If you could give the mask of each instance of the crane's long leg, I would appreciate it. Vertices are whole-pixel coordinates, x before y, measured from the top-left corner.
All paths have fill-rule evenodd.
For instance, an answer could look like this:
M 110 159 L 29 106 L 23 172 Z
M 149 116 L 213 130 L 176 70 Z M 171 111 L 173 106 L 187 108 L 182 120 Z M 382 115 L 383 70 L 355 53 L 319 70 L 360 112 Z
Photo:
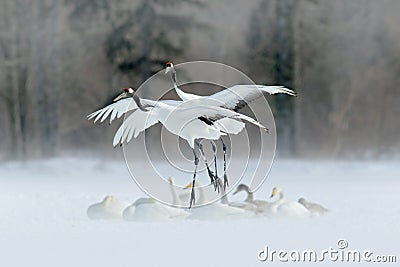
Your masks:
M 222 188 L 221 182 L 219 177 L 218 176 L 217 158 L 217 149 L 216 145 L 212 142 L 210 140 L 214 154 L 214 160 L 215 174 L 216 180 L 215 178 L 215 183 L 217 188 L 217 192 L 219 193 L 221 188 Z
M 210 177 L 211 183 L 214 186 L 214 190 L 218 190 L 219 192 L 219 187 L 217 185 L 216 181 L 217 177 L 211 170 L 209 166 L 203 149 L 203 145 L 196 140 L 195 143 L 198 147 L 200 151 L 201 156 L 205 163 L 209 177 Z
M 195 168 L 193 177 L 192 188 L 191 193 L 189 209 L 190 208 L 193 206 L 191 205 L 195 205 L 195 183 L 197 171 L 197 167 L 198 167 L 199 160 L 196 154 L 195 149 L 193 149 L 194 156 L 194 160 Z
M 215 172 L 215 176 L 218 177 L 217 161 L 217 149 L 216 145 L 212 142 L 210 141 L 211 146 L 212 144 L 212 148 L 214 155 L 214 164 Z
M 228 179 L 226 172 L 226 152 L 227 148 L 224 142 L 223 141 L 222 137 L 220 140 L 221 140 L 222 144 L 223 151 L 224 167 L 224 189 L 225 191 L 227 186 L 228 188 L 229 184 Z

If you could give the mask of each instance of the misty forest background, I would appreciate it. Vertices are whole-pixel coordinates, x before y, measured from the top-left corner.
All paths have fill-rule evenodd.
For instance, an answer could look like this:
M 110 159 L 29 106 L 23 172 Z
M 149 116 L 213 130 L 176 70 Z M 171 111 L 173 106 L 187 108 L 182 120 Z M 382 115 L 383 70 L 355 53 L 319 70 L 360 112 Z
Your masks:
M 278 133 L 278 151 L 281 156 L 371 159 L 395 157 L 400 150 L 400 88 L 400 0 L 375 0 L 260 0 L 256 1 L 226 0 L 119 0 L 0 0 L 0 160 L 48 157 L 79 151 L 87 151 L 99 154 L 113 154 L 111 140 L 119 124 L 93 127 L 93 123 L 86 120 L 86 115 L 108 103 L 123 88 L 129 86 L 137 87 L 146 79 L 163 68 L 168 60 L 178 63 L 197 60 L 209 60 L 225 63 L 241 70 L 259 84 L 283 84 L 299 93 L 297 98 L 282 96 L 268 98 L 275 115 Z M 150 90 L 145 97 L 153 97 Z

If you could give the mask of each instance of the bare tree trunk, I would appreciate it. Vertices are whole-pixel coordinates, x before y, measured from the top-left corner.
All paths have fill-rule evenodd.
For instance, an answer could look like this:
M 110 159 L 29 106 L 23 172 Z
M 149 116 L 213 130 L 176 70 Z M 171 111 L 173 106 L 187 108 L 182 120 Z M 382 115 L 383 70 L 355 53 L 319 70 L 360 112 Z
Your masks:
M 294 88 L 297 94 L 301 94 L 300 87 L 303 82 L 302 80 L 301 69 L 302 65 L 300 48 L 301 30 L 302 32 L 301 24 L 301 14 L 299 14 L 299 3 L 297 3 L 296 9 L 293 13 L 293 52 L 294 62 L 293 67 L 294 77 L 293 82 Z M 302 107 L 301 98 L 297 98 L 294 102 L 293 126 L 295 130 L 293 133 L 293 152 L 294 156 L 298 156 L 302 147 L 303 148 L 301 135 L 303 124 L 301 121 L 302 117 Z
M 334 147 L 333 146 L 332 156 L 335 158 L 339 158 L 340 154 L 343 149 L 343 143 L 344 135 L 348 130 L 349 126 L 349 122 L 351 118 L 351 111 L 353 107 L 354 102 L 357 98 L 359 89 L 361 87 L 354 86 L 350 83 L 348 88 L 356 88 L 354 89 L 350 89 L 348 95 L 344 100 L 344 104 L 342 108 L 332 115 L 332 120 L 338 132 L 336 133 Z
M 25 146 L 23 143 L 23 139 L 21 129 L 21 123 L 23 123 L 21 120 L 21 114 L 19 94 L 19 68 L 20 60 L 18 52 L 18 44 L 19 40 L 18 35 L 20 34 L 18 28 L 18 17 L 16 14 L 17 7 L 14 1 L 10 11 L 12 20 L 10 22 L 10 37 L 9 42 L 10 46 L 10 58 L 11 62 L 10 67 L 10 84 L 11 102 L 10 113 L 11 111 L 10 117 L 12 125 L 12 137 L 14 140 L 14 147 L 15 157 L 25 157 L 23 149 Z
M 18 99 L 19 117 L 20 115 L 19 121 L 20 125 L 19 126 L 21 138 L 21 150 L 22 154 L 21 156 L 25 159 L 27 155 L 27 130 L 28 132 L 27 124 L 27 118 L 28 112 L 27 108 L 28 102 L 27 100 L 28 96 L 26 84 L 27 75 L 27 71 L 26 66 L 21 64 L 18 69 L 19 76 L 18 87 Z
M 8 114 L 10 125 L 9 129 L 10 129 L 10 157 L 11 159 L 20 157 L 20 152 L 21 148 L 20 141 L 19 121 L 18 112 L 16 102 L 17 98 L 16 89 L 14 92 L 13 83 L 13 79 L 12 74 L 10 69 L 7 77 L 7 81 L 8 86 L 5 86 L 10 89 L 9 91 L 9 96 L 5 100 L 7 107 Z
M 151 20 L 153 16 L 153 11 L 149 3 L 145 1 L 143 3 L 141 20 L 140 21 L 140 37 L 142 56 L 143 60 L 140 63 L 140 67 L 142 79 L 142 83 L 146 80 L 151 77 L 151 54 L 150 56 L 151 48 L 151 35 L 150 37 L 151 31 Z M 142 94 L 144 98 L 149 98 L 148 90 L 142 90 Z
M 50 38 L 48 59 L 49 73 L 50 80 L 48 82 L 49 85 L 46 89 L 48 103 L 46 103 L 48 110 L 47 118 L 48 128 L 46 151 L 47 156 L 55 156 L 57 146 L 58 128 L 59 97 L 61 88 L 60 65 L 61 65 L 59 53 L 60 49 L 60 18 L 61 14 L 60 10 L 61 0 L 56 0 L 53 4 L 49 19 L 50 28 L 49 32 Z
M 44 22 L 46 5 L 45 5 L 44 0 L 37 0 L 33 6 L 33 13 L 34 35 L 32 42 L 33 61 L 35 62 L 35 66 L 33 70 L 34 84 L 36 92 L 36 110 L 38 121 L 39 145 L 42 156 L 50 156 L 49 148 L 50 144 L 48 142 L 50 133 L 49 120 L 49 113 L 50 111 L 48 107 L 49 97 L 46 88 L 46 81 L 45 77 L 46 67 L 45 61 L 47 44 L 46 44 L 45 33 L 44 35 L 46 25 Z
M 385 126 L 388 115 L 388 110 L 390 107 L 389 102 L 389 98 L 392 97 L 393 93 L 391 93 L 389 89 L 387 87 L 383 89 L 382 96 L 380 100 L 381 103 L 380 108 L 378 112 L 380 113 L 380 117 L 377 138 L 377 150 L 376 152 L 378 157 L 384 155 L 385 152 L 387 152 L 387 143 L 385 137 Z
M 293 19 L 295 4 L 293 0 L 279 0 L 276 4 L 276 10 L 277 20 L 274 39 L 276 44 L 275 51 L 275 80 L 277 84 L 292 88 L 294 84 L 294 64 Z M 277 95 L 274 99 L 275 106 L 277 111 L 276 117 L 277 117 L 278 149 L 282 155 L 286 156 L 291 155 L 294 151 L 294 102 L 293 98 L 282 95 Z

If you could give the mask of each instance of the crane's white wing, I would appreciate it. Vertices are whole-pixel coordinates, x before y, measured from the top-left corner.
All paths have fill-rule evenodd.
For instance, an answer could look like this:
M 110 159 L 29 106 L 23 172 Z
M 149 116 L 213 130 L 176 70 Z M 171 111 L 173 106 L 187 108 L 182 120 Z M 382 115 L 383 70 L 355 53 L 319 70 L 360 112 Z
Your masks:
M 222 104 L 220 106 L 231 110 L 238 111 L 249 103 L 260 97 L 265 93 L 271 94 L 276 94 L 281 93 L 290 95 L 295 96 L 295 92 L 282 86 L 274 86 L 252 85 L 236 85 L 231 87 L 204 98 L 213 99 L 211 100 L 217 101 Z
M 110 115 L 110 125 L 115 118 L 120 118 L 124 114 L 132 110 L 138 109 L 138 107 L 131 97 L 125 98 L 111 104 L 103 108 L 92 113 L 87 116 L 88 120 L 94 119 L 95 124 L 99 119 L 101 123 Z M 141 99 L 141 102 L 144 107 L 151 107 L 155 105 L 156 101 L 151 100 L 147 99 Z M 178 106 L 183 101 L 167 100 L 161 100 L 159 101 L 172 106 Z
M 101 123 L 102 122 L 110 115 L 110 125 L 115 118 L 119 118 L 128 111 L 133 110 L 138 108 L 136 104 L 132 99 L 133 98 L 124 98 L 105 107 L 92 113 L 87 116 L 88 120 L 90 120 L 94 118 L 94 123 L 96 123 L 99 119 Z
M 240 113 L 234 112 L 230 115 L 229 116 L 229 112 L 226 112 L 222 110 L 230 111 L 232 110 L 228 110 L 221 108 L 221 110 L 215 112 L 213 116 L 211 112 L 210 111 L 210 115 L 215 117 L 215 118 L 219 119 L 220 117 L 224 118 L 239 119 L 244 120 L 255 125 L 256 126 L 267 132 L 269 131 L 268 128 L 263 125 L 254 119 L 250 117 Z
M 245 126 L 245 122 L 244 124 L 242 121 L 226 117 L 215 121 L 214 125 L 221 131 L 230 134 L 237 134 L 241 131 L 242 131 Z
M 170 106 L 178 106 L 182 104 L 183 102 L 184 101 L 176 100 L 160 100 L 156 101 L 147 99 L 140 98 L 142 99 L 140 99 L 143 106 L 146 107 L 150 106 L 154 107 L 156 104 L 158 102 L 169 105 Z
M 177 119 L 185 121 L 189 121 L 195 119 L 199 119 L 207 124 L 211 124 L 214 125 L 214 122 L 224 118 L 227 118 L 240 120 L 244 120 L 253 124 L 266 131 L 268 131 L 267 128 L 257 121 L 250 117 L 225 108 L 212 106 L 196 106 L 189 108 L 178 108 L 173 112 L 177 114 Z
M 176 88 L 176 93 L 178 94 L 179 98 L 183 100 L 184 101 L 189 101 L 202 98 L 203 96 L 192 94 L 184 92 L 178 88 L 177 90 Z
M 141 132 L 155 124 L 158 123 L 158 119 L 153 115 L 152 111 L 146 112 L 137 109 L 126 119 L 117 131 L 114 137 L 113 141 L 113 145 L 115 146 L 124 142 L 128 143 L 132 137 L 137 137 Z

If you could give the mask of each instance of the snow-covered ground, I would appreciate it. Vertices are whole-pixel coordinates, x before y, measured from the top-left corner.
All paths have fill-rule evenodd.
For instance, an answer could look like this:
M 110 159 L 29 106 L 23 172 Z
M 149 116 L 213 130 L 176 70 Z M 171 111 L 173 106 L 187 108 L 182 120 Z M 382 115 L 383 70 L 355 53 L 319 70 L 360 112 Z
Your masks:
M 273 186 L 281 186 L 285 191 L 287 197 L 296 200 L 301 196 L 327 206 L 331 211 L 327 216 L 304 220 L 273 219 L 263 218 L 213 222 L 181 221 L 146 223 L 119 221 L 91 221 L 85 216 L 88 205 L 102 200 L 105 195 L 114 195 L 120 199 L 132 202 L 143 194 L 131 179 L 124 162 L 106 162 L 101 160 L 61 158 L 55 160 L 0 163 L 0 266 L 198 266 L 254 266 L 271 265 L 271 262 L 259 262 L 256 254 L 268 244 L 269 249 L 282 250 L 314 250 L 318 252 L 331 247 L 337 249 L 337 239 L 346 239 L 349 249 L 369 250 L 382 255 L 395 255 L 400 262 L 400 191 L 399 162 L 317 162 L 293 160 L 277 160 L 274 164 L 268 179 L 256 194 L 257 198 L 267 198 Z M 327 261 L 323 264 L 340 265 L 344 263 Z M 244 194 L 237 194 L 232 200 L 243 198 Z M 297 266 L 309 266 L 309 263 L 296 263 Z M 274 262 L 280 266 L 286 263 Z

